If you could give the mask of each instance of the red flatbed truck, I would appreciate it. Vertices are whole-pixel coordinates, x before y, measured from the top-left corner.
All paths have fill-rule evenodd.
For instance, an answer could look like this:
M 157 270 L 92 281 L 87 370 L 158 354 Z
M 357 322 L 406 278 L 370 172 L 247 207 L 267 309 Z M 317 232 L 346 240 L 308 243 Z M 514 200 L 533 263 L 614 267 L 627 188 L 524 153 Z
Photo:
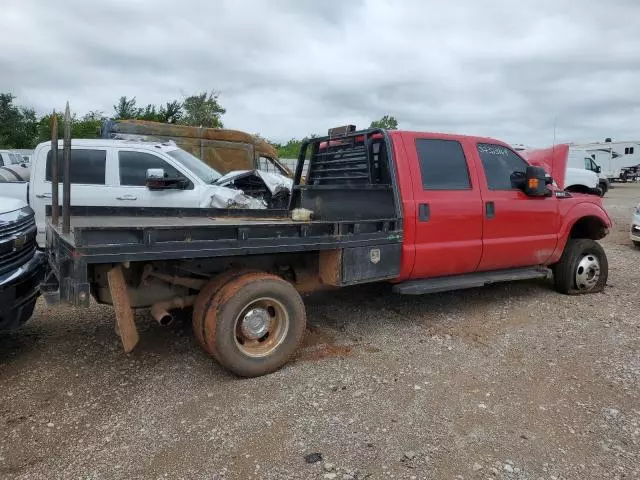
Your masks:
M 160 323 L 170 322 L 174 308 L 193 307 L 193 332 L 199 343 L 223 366 L 240 376 L 259 376 L 284 366 L 301 341 L 307 320 L 301 294 L 319 289 L 383 281 L 393 283 L 393 291 L 400 294 L 418 294 L 476 287 L 496 282 L 542 278 L 552 273 L 555 288 L 566 295 L 601 292 L 608 278 L 607 256 L 597 241 L 607 234 L 612 225 L 599 197 L 566 193 L 556 187 L 541 167 L 531 165 L 508 145 L 495 139 L 432 133 L 347 128 L 331 130 L 328 136 L 304 141 L 299 160 L 288 210 L 224 210 L 67 208 L 62 225 L 47 222 L 48 257 L 51 273 L 41 288 L 48 299 L 87 307 L 92 295 L 98 302 L 113 304 L 124 349 L 129 352 L 139 341 L 132 310 L 147 307 Z M 305 180 L 301 181 L 304 161 L 309 163 Z M 158 188 L 158 172 L 153 171 L 154 187 Z M 176 181 L 166 186 L 176 189 Z

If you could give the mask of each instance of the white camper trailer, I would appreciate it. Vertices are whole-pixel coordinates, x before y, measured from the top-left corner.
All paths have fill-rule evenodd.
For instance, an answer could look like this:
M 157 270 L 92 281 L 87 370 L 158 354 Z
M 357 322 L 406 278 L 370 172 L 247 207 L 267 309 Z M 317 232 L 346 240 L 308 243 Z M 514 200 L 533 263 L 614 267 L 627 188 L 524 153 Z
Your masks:
M 627 142 L 598 142 L 586 144 L 572 144 L 571 147 L 580 150 L 586 151 L 601 168 L 603 175 L 611 181 L 618 180 L 627 181 L 626 169 L 640 165 L 640 141 L 629 141 Z

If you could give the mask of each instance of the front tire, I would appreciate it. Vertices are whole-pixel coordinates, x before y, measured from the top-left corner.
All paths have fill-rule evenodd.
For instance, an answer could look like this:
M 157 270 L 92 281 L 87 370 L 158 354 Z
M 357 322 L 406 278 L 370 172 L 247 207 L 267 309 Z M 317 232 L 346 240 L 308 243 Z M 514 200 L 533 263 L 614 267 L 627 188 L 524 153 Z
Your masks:
M 204 319 L 204 341 L 209 352 L 228 370 L 241 377 L 256 377 L 276 371 L 288 361 L 302 340 L 306 325 L 306 313 L 303 301 L 296 289 L 288 282 L 274 275 L 263 273 L 249 273 L 236 278 L 225 284 L 214 296 L 208 306 Z
M 605 196 L 608 190 L 607 185 L 605 182 L 601 182 L 599 183 L 600 193 L 601 191 L 600 196 L 603 197 Z
M 634 239 L 633 244 L 636 248 L 640 249 L 640 241 L 635 241 Z
M 553 268 L 555 289 L 560 293 L 572 295 L 601 292 L 607 283 L 608 275 L 608 261 L 603 248 L 596 241 L 588 239 L 569 239 L 566 245 L 560 260 Z

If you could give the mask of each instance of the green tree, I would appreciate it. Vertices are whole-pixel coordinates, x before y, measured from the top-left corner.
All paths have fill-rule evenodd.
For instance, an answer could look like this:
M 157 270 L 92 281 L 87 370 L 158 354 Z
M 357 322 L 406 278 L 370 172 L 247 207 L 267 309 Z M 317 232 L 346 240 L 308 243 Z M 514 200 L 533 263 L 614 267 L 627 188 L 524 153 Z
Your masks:
M 126 96 L 121 96 L 116 105 L 113 106 L 115 112 L 114 119 L 118 120 L 133 119 L 137 118 L 140 113 L 140 109 L 136 106 L 136 96 L 130 99 Z
M 102 111 L 91 111 L 79 119 L 76 114 L 72 114 L 71 119 L 71 134 L 72 138 L 99 138 L 99 130 L 102 126 L 105 117 Z M 37 125 L 38 138 L 38 142 L 43 142 L 51 139 L 51 124 L 52 114 L 48 114 L 40 118 Z M 58 137 L 62 140 L 64 131 L 64 116 L 61 109 L 56 111 L 58 126 Z
M 292 138 L 287 143 L 283 144 L 273 142 L 269 142 L 277 149 L 279 158 L 293 158 L 297 159 L 299 155 L 301 150 L 302 144 L 305 139 L 298 139 Z M 319 136 L 316 134 L 310 134 L 307 138 L 316 138 Z M 310 153 L 310 149 L 308 147 L 307 152 L 307 158 Z
M 227 111 L 219 104 L 217 92 L 209 92 L 205 91 L 188 97 L 184 101 L 182 105 L 184 116 L 180 119 L 179 123 L 187 125 L 218 128 L 224 127 L 220 117 Z
M 179 122 L 183 115 L 183 109 L 182 105 L 179 101 L 175 100 L 167 103 L 163 106 L 160 106 L 158 113 L 158 121 L 165 123 L 169 123 L 174 124 Z
M 144 108 L 139 109 L 137 113 L 134 118 L 140 120 L 155 121 L 159 121 L 159 116 L 155 105 L 149 104 Z
M 0 147 L 13 148 L 33 148 L 37 141 L 37 121 L 35 111 L 32 109 L 21 107 L 14 104 L 15 96 L 10 93 L 0 93 Z
M 372 121 L 370 127 L 371 128 L 380 128 L 392 130 L 398 130 L 398 122 L 395 117 L 388 115 L 384 115 L 381 119 Z

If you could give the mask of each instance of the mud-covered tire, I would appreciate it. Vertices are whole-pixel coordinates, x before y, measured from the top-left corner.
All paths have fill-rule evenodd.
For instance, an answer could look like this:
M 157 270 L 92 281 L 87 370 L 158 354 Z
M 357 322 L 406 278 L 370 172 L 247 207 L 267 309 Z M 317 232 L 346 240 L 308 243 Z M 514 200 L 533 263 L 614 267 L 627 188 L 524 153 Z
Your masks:
M 640 241 L 633 241 L 633 244 L 635 248 L 640 249 Z
M 560 293 L 572 295 L 601 292 L 607 283 L 608 275 L 608 262 L 606 254 L 600 244 L 593 240 L 587 239 L 569 239 L 566 245 L 560 260 L 553 268 L 555 289 Z
M 255 273 L 255 270 L 244 269 L 239 270 L 230 270 L 219 274 L 209 281 L 199 292 L 194 303 L 192 317 L 192 329 L 197 342 L 206 350 L 209 351 L 204 340 L 204 318 L 209 304 L 214 296 L 225 284 L 241 275 L 249 273 Z M 211 351 L 207 353 L 213 354 Z
M 291 357 L 302 340 L 306 325 L 306 312 L 301 296 L 290 283 L 274 275 L 263 273 L 251 273 L 243 275 L 228 282 L 216 293 L 208 307 L 204 320 L 204 340 L 208 349 L 221 365 L 238 376 L 247 377 L 254 377 L 274 372 L 285 364 Z M 260 328 L 261 322 L 251 325 L 251 315 L 262 319 L 267 328 L 263 336 Z M 249 328 L 256 328 L 255 336 L 246 335 Z

